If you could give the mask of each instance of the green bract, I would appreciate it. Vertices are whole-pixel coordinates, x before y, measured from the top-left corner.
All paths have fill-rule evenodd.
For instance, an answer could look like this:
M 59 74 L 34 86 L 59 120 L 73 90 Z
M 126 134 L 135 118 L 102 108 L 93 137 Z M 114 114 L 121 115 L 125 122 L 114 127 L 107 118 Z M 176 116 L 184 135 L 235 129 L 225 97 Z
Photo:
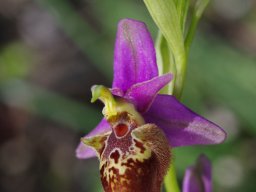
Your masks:
M 208 4 L 210 0 L 197 0 L 194 5 L 191 9 L 192 13 L 192 17 L 190 23 L 188 23 L 187 18 L 188 12 L 189 10 L 190 0 L 144 0 L 145 3 L 152 17 L 159 29 L 158 39 L 156 44 L 157 60 L 161 75 L 162 74 L 170 72 L 173 73 L 174 77 L 173 81 L 168 87 L 163 90 L 164 93 L 172 94 L 179 98 L 180 98 L 183 89 L 186 70 L 187 60 L 189 51 L 195 32 L 198 22 L 204 10 Z

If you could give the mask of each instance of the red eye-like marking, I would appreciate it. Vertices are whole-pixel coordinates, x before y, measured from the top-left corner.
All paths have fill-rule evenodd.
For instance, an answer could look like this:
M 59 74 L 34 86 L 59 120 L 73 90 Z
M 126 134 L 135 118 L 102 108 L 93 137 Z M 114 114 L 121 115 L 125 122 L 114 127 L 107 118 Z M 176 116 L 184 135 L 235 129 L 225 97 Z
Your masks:
M 128 133 L 129 129 L 127 125 L 125 124 L 121 124 L 123 123 L 116 125 L 114 128 L 115 133 L 117 137 L 122 137 L 126 135 Z

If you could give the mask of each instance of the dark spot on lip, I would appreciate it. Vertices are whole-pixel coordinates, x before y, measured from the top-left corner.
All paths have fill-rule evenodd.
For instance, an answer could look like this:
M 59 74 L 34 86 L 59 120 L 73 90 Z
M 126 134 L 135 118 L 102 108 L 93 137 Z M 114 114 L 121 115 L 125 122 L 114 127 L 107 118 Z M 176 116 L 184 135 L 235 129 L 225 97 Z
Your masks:
M 110 154 L 110 158 L 115 160 L 113 161 L 117 164 L 120 157 L 119 151 L 117 150 L 116 150 Z
M 143 143 L 140 142 L 135 139 L 134 138 L 135 146 L 139 148 L 140 148 L 141 151 L 139 152 L 144 153 L 145 149 L 146 150 L 144 146 L 143 147 Z

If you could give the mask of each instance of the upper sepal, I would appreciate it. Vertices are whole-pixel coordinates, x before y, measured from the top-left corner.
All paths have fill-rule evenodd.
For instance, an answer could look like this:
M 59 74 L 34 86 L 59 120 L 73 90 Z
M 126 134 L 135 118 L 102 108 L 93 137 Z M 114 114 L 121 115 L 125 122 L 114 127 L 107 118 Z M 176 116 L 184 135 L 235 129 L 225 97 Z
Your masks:
M 152 79 L 154 77 L 158 76 L 158 71 L 156 61 L 156 56 L 153 41 L 147 28 L 145 24 L 142 22 L 130 19 L 124 19 L 119 22 L 118 27 L 116 38 L 115 48 L 114 53 L 114 71 L 113 88 L 119 88 L 124 92 L 128 89 L 134 84 Z

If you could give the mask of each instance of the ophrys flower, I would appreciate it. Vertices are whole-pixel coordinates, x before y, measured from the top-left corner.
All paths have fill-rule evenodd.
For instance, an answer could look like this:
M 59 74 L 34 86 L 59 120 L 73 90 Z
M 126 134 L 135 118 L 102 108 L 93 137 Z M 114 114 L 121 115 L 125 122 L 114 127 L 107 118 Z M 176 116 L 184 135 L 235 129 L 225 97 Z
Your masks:
M 158 94 L 159 90 L 172 80 L 172 74 L 166 74 L 162 76 L 158 76 L 155 51 L 152 39 L 144 23 L 129 19 L 124 19 L 119 22 L 115 47 L 114 60 L 114 77 L 112 88 L 108 89 L 102 86 L 95 86 L 92 88 L 93 100 L 100 99 L 105 105 L 103 112 L 104 117 L 97 127 L 84 137 L 77 149 L 76 153 L 78 158 L 88 158 L 96 155 L 95 150 L 100 160 L 100 167 L 102 183 L 105 191 L 138 191 L 159 192 L 163 178 L 167 170 L 171 158 L 170 147 L 200 144 L 213 144 L 222 142 L 225 138 L 225 133 L 220 127 L 198 115 L 187 108 L 172 96 Z

